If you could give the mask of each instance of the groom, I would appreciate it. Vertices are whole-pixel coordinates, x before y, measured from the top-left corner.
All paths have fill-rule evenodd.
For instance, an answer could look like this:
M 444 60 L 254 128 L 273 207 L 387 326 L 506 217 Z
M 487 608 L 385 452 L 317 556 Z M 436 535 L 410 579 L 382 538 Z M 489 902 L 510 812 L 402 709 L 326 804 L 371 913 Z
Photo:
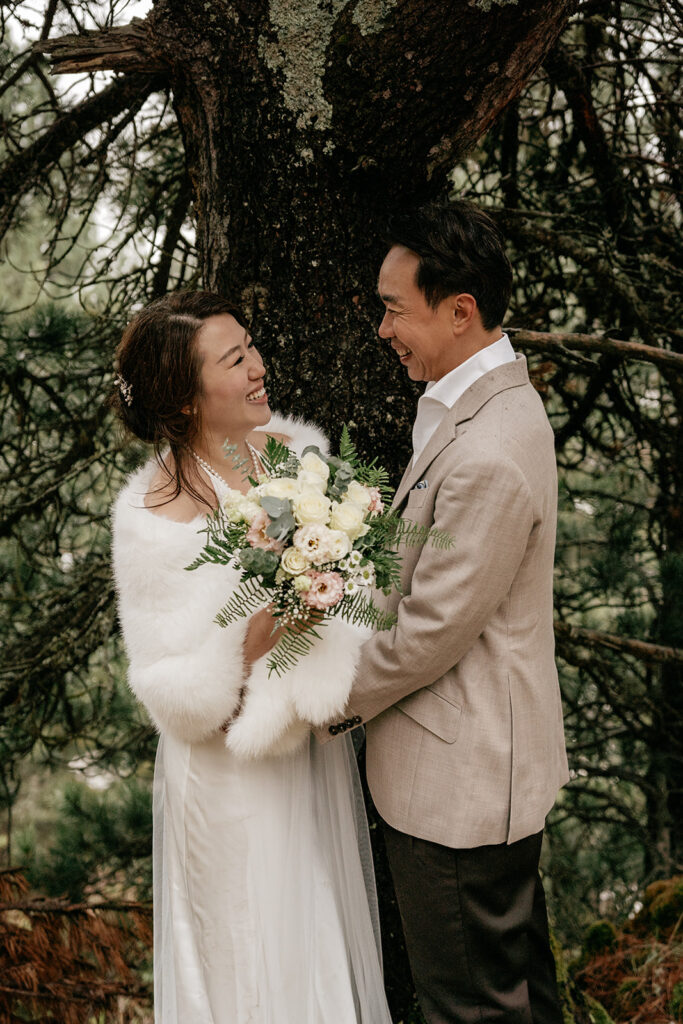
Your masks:
M 371 792 L 385 826 L 387 848 L 418 996 L 428 1024 L 484 1022 L 562 1024 L 538 868 L 544 820 L 568 774 L 554 652 L 552 596 L 557 487 L 553 435 L 540 399 L 530 383 L 524 356 L 516 355 L 501 328 L 511 291 L 512 273 L 498 230 L 486 214 L 470 203 L 456 202 L 446 206 L 430 206 L 394 220 L 378 286 L 386 310 L 378 331 L 414 381 L 428 381 L 413 429 L 413 456 L 396 493 L 395 504 L 407 519 L 448 532 L 454 544 L 447 551 L 428 544 L 403 551 L 402 595 L 389 602 L 399 615 L 396 628 L 373 636 L 364 646 L 346 714 L 318 736 L 324 740 L 367 722 L 367 771 Z

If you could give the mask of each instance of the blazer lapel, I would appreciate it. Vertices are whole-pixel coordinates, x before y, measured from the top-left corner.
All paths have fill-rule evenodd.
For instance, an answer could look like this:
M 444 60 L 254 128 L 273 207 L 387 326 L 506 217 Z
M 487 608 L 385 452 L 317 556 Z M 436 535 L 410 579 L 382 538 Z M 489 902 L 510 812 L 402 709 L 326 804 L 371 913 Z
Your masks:
M 442 419 L 417 460 L 411 462 L 396 492 L 392 505 L 395 509 L 403 502 L 409 491 L 420 479 L 424 471 L 436 457 L 453 439 L 455 435 L 455 427 L 454 408 L 446 411 Z
M 523 355 L 517 354 L 515 362 L 505 364 L 490 371 L 478 379 L 461 395 L 452 408 L 446 410 L 441 421 L 417 460 L 412 460 L 405 472 L 394 497 L 392 507 L 397 508 L 402 504 L 411 488 L 420 480 L 429 466 L 440 453 L 456 437 L 458 425 L 470 419 L 495 395 L 507 389 L 524 385 L 529 383 L 526 359 Z

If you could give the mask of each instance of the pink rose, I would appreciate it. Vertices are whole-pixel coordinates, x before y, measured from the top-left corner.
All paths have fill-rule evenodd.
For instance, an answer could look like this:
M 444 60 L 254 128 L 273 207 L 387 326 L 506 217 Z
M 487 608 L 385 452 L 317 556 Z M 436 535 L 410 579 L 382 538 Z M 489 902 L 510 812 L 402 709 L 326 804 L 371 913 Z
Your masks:
M 281 552 L 284 546 L 283 542 L 274 539 L 268 536 L 265 531 L 271 521 L 265 510 L 261 509 L 255 516 L 252 521 L 246 536 L 247 541 L 252 547 Z
M 374 515 L 383 512 L 384 506 L 379 489 L 376 487 L 370 487 L 368 490 L 370 497 L 370 503 L 368 509 L 368 511 Z
M 310 589 L 301 595 L 304 603 L 315 609 L 323 610 L 338 604 L 344 595 L 344 581 L 340 574 L 332 571 L 322 572 L 310 570 L 307 574 L 311 580 Z

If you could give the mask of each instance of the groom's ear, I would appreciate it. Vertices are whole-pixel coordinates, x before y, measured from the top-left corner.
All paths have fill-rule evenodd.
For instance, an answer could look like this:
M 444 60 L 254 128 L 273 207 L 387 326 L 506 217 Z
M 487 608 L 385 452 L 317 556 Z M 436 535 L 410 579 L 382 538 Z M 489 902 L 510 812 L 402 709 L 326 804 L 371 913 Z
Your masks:
M 452 324 L 454 333 L 460 335 L 469 329 L 478 315 L 478 308 L 476 300 L 470 293 L 460 293 L 452 297 Z

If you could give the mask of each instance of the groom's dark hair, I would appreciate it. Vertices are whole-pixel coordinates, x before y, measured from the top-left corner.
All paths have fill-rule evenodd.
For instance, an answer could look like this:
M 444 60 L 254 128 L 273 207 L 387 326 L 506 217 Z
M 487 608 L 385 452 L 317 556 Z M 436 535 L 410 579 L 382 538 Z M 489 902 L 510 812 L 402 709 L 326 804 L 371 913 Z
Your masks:
M 491 330 L 502 323 L 510 298 L 512 286 L 512 268 L 505 252 L 503 235 L 491 218 L 473 203 L 458 199 L 450 203 L 430 203 L 411 211 L 394 215 L 389 222 L 386 240 L 390 246 L 401 245 L 413 251 L 419 258 L 415 281 L 429 305 L 435 307 L 450 295 L 466 292 L 472 295 L 476 300 L 484 329 Z

